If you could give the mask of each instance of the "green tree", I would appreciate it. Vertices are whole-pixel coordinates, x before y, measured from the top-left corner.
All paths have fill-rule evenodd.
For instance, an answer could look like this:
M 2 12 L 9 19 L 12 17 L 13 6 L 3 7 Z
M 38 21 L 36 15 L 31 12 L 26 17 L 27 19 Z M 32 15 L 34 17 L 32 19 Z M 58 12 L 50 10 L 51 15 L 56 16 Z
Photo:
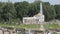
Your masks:
M 20 18 L 21 21 L 23 17 L 27 17 L 27 15 L 29 8 L 29 3 L 25 1 L 23 2 L 18 2 L 14 4 L 17 14 L 17 18 Z
M 30 17 L 35 15 L 39 13 L 40 11 L 40 1 L 35 1 L 34 3 L 30 3 L 29 7 L 29 11 L 28 14 Z
M 16 12 L 14 8 L 14 5 L 11 3 L 6 3 L 4 7 L 3 8 L 3 18 L 5 21 L 9 21 L 14 18 L 16 18 Z
M 50 3 L 48 2 L 44 3 L 43 4 L 43 9 L 45 17 L 45 20 L 48 21 L 55 19 L 56 15 L 56 14 L 54 6 L 50 5 Z
M 55 6 L 56 15 L 57 13 L 56 19 L 59 19 L 60 21 L 60 5 L 55 5 L 54 8 Z
M 2 9 L 4 5 L 4 3 L 0 2 L 0 21 L 3 21 L 2 14 L 3 16 L 3 9 Z

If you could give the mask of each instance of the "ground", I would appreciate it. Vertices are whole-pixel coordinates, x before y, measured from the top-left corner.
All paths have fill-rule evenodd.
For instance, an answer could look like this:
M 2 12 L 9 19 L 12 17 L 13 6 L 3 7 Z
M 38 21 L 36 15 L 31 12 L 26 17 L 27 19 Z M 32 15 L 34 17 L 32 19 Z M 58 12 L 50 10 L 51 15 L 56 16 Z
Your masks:
M 23 24 L 18 25 L 8 24 L 1 24 L 0 22 L 0 26 L 9 27 L 21 28 L 40 28 L 40 25 L 38 24 L 27 24 L 29 25 Z M 55 22 L 58 24 L 46 24 L 43 26 L 46 28 L 54 28 L 52 29 L 56 28 L 60 28 L 60 25 L 59 25 L 60 21 Z M 59 22 L 59 23 L 58 23 L 58 22 Z
M 19 25 L 13 25 L 9 24 L 11 25 L 7 24 L 0 24 L 0 26 L 11 27 L 15 26 L 13 27 L 18 28 L 40 28 L 40 25 L 38 24 L 31 24 L 27 25 L 23 24 Z M 46 28 L 60 28 L 60 26 L 56 24 L 47 24 L 43 26 Z

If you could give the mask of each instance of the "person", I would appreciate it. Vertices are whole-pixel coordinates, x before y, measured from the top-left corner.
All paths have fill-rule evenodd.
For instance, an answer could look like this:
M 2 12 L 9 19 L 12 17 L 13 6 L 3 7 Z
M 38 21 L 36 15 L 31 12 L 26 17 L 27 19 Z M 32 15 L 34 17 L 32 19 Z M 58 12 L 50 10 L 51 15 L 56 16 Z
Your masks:
M 48 30 L 46 33 L 47 34 L 51 34 Z
M 37 34 L 37 32 L 34 32 L 34 34 Z
M 47 33 L 50 34 L 52 33 Z

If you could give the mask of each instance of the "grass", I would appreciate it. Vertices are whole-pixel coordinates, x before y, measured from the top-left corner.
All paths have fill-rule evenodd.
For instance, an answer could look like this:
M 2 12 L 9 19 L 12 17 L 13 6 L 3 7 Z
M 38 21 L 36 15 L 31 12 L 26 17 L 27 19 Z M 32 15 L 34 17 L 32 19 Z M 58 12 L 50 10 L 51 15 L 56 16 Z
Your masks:
M 0 24 L 0 26 L 9 27 L 13 27 L 14 26 L 16 28 L 40 28 L 40 25 L 36 24 L 28 24 L 30 25 L 23 24 L 19 25 L 7 24 Z M 47 24 L 43 26 L 46 28 L 54 28 L 52 29 L 56 28 L 60 28 L 60 26 L 56 24 Z
M 7 24 L 0 24 L 0 26 L 9 27 L 13 27 L 14 26 L 16 28 L 39 28 L 41 27 L 37 24 L 31 24 L 27 25 L 23 24 L 19 25 Z
M 47 24 L 43 26 L 46 28 L 50 28 L 55 29 L 60 28 L 60 26 L 57 24 Z
M 10 24 L 2 24 L 3 22 L 2 23 L 1 21 L 0 26 L 9 27 L 13 27 L 14 26 L 16 28 L 40 28 L 40 25 L 38 24 L 27 24 L 29 25 L 23 24 L 18 25 Z M 60 21 L 56 21 L 56 23 L 59 23 L 57 24 L 45 24 L 44 27 L 47 28 L 54 28 L 52 29 L 56 28 L 60 28 L 60 25 L 57 25 L 60 23 Z M 52 22 L 52 21 L 51 20 L 51 22 Z M 48 23 L 49 23 L 49 22 L 48 21 Z
M 20 25 L 14 25 L 18 28 L 20 27 L 21 28 L 37 28 L 41 27 L 37 24 L 30 24 L 28 25 L 22 24 Z M 18 26 L 19 27 L 17 27 L 17 26 Z

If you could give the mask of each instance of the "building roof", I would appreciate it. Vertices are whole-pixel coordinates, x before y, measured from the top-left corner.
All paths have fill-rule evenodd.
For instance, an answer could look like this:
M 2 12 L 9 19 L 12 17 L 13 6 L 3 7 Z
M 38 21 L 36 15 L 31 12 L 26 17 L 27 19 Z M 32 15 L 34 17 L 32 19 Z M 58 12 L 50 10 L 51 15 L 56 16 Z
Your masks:
M 35 15 L 34 16 L 34 17 L 42 15 L 39 13 Z

